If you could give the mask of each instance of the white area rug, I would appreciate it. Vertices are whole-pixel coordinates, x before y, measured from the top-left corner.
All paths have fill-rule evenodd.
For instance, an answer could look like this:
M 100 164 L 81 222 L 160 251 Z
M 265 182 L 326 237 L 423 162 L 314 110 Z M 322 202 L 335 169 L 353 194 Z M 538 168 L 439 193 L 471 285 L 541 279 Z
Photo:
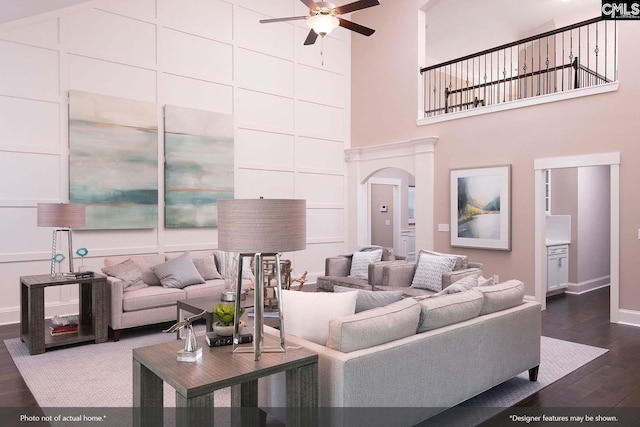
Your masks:
M 41 407 L 79 407 L 132 407 L 132 349 L 175 339 L 175 335 L 158 333 L 135 336 L 131 333 L 124 333 L 121 341 L 98 344 L 88 344 L 53 350 L 40 355 L 30 356 L 25 345 L 18 339 L 5 340 L 5 344 L 26 383 Z M 509 407 L 608 351 L 604 349 L 546 337 L 542 337 L 541 348 L 541 361 L 538 382 L 530 382 L 526 372 L 463 403 L 455 408 L 486 408 L 486 411 L 472 411 L 474 419 L 459 419 L 461 415 L 452 410 L 450 416 L 458 419 L 448 419 L 446 425 L 474 425 L 498 413 L 502 408 Z M 215 393 L 215 407 L 229 406 L 230 396 L 227 389 Z M 165 407 L 175 406 L 175 391 L 165 383 L 164 400 Z M 441 417 L 448 417 L 446 412 L 429 421 L 439 420 L 438 424 L 444 421 Z M 423 425 L 433 425 L 428 421 Z M 104 426 L 110 423 L 100 423 Z

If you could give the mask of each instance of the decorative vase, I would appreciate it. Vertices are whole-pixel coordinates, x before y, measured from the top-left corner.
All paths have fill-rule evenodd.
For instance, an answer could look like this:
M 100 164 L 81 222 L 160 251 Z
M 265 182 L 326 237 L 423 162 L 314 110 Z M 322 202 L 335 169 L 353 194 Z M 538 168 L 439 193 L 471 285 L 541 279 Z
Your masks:
M 221 336 L 232 336 L 233 334 L 233 330 L 234 326 L 233 324 L 229 325 L 223 325 L 219 322 L 215 322 L 212 326 L 213 328 L 213 332 L 214 332 Z M 240 321 L 238 327 L 238 331 L 240 332 L 244 326 L 244 322 Z

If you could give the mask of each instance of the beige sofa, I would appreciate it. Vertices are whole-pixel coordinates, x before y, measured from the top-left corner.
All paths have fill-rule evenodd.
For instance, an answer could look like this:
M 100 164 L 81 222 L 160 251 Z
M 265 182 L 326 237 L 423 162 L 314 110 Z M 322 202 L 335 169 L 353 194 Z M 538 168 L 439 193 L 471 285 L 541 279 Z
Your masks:
M 104 263 L 105 267 L 119 265 L 130 260 L 139 268 L 144 285 L 139 289 L 127 290 L 125 285 L 126 280 L 107 275 L 109 308 L 109 326 L 113 331 L 114 341 L 119 341 L 121 330 L 134 327 L 176 320 L 176 305 L 177 301 L 191 298 L 209 296 L 219 297 L 225 288 L 225 281 L 221 278 L 206 280 L 202 283 L 194 284 L 179 288 L 164 287 L 150 268 L 156 266 L 181 254 L 171 254 L 167 256 L 160 254 L 148 255 L 118 256 L 105 258 Z M 217 258 L 212 251 L 195 254 L 191 257 L 195 260 L 213 257 L 218 272 L 224 268 Z
M 540 360 L 541 306 L 534 302 L 523 302 L 524 288 L 521 282 L 511 281 L 499 285 L 473 288 L 459 293 L 424 299 L 407 298 L 386 306 L 331 320 L 327 347 L 288 333 L 287 346 L 302 346 L 319 353 L 319 402 L 321 419 L 318 425 L 343 426 L 359 425 L 378 426 L 412 426 L 528 370 L 530 380 L 536 380 Z M 275 375 L 260 381 L 261 405 L 277 414 L 277 408 L 283 406 L 284 377 Z M 276 330 L 268 329 L 268 334 L 277 334 Z

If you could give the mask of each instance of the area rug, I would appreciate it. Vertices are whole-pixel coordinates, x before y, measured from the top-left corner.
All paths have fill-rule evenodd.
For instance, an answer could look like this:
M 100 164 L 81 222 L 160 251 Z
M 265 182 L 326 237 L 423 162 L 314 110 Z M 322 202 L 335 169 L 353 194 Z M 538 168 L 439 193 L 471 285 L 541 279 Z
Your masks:
M 19 339 L 5 340 L 5 345 L 29 388 L 41 407 L 73 408 L 94 407 L 132 407 L 132 349 L 176 339 L 173 334 L 149 333 L 143 335 L 125 334 L 119 342 L 110 342 L 99 344 L 87 344 L 53 350 L 43 354 L 30 356 L 26 347 Z M 474 425 L 493 416 L 501 410 L 514 404 L 603 354 L 608 350 L 542 336 L 541 347 L 541 365 L 537 382 L 530 382 L 526 372 L 463 403 L 460 407 L 495 408 L 480 416 L 484 419 L 463 422 L 459 425 Z M 216 407 L 229 406 L 230 397 L 229 388 L 215 392 L 214 399 Z M 175 406 L 175 394 L 172 388 L 165 384 L 164 401 L 165 407 Z M 451 424 L 458 424 L 451 419 Z

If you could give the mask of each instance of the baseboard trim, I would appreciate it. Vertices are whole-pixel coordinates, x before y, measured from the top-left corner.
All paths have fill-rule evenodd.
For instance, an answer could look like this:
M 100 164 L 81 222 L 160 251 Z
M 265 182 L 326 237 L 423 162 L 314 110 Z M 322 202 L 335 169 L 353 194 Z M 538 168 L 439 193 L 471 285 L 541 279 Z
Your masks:
M 571 287 L 567 288 L 569 289 L 564 292 L 567 294 L 576 295 L 580 295 L 599 289 L 607 287 L 611 287 L 609 283 L 595 287 L 590 287 L 583 290 L 577 291 L 570 291 Z
M 68 302 L 45 303 L 45 318 L 48 319 L 56 315 L 64 316 L 74 314 L 78 314 L 79 301 L 77 300 L 66 301 Z M 3 308 L 0 312 L 0 325 L 20 323 L 20 307 L 18 306 Z
M 569 283 L 567 288 L 566 293 L 579 295 L 593 290 L 602 288 L 610 285 L 610 276 L 609 275 L 577 283 Z
M 630 325 L 631 326 L 640 327 L 640 311 L 629 310 L 623 309 L 619 309 L 619 319 L 618 324 Z

